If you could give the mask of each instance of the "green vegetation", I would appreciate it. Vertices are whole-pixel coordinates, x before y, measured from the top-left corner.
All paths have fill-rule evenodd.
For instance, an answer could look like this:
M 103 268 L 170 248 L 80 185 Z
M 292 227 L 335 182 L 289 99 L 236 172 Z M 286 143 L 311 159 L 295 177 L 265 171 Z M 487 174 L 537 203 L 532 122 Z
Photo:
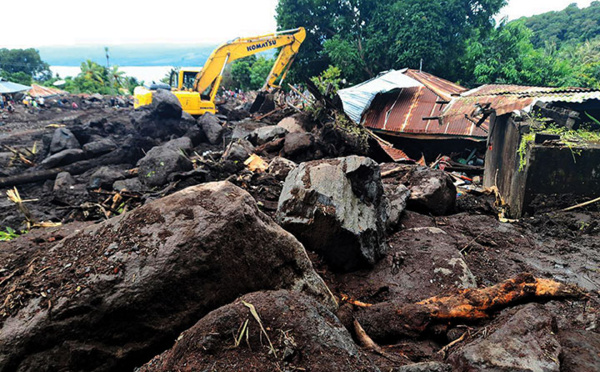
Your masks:
M 272 68 L 275 61 L 274 59 L 269 59 L 262 56 L 251 55 L 251 56 L 240 59 L 232 63 L 228 68 L 221 85 L 223 89 L 240 89 L 244 91 L 260 89 L 265 83 L 267 77 Z
M 105 67 L 90 60 L 87 60 L 81 64 L 81 72 L 74 78 L 68 77 L 65 79 L 66 83 L 63 89 L 72 93 L 89 93 L 112 94 L 123 94 L 132 93 L 135 86 L 140 85 L 139 81 L 132 77 L 126 77 L 123 71 L 120 71 L 118 66 L 114 65 L 110 68 Z
M 302 25 L 307 28 L 307 37 L 292 68 L 295 77 L 318 76 L 332 65 L 341 69 L 341 77 L 352 83 L 358 83 L 389 69 L 420 68 L 421 62 L 424 70 L 433 74 L 471 87 L 483 84 L 497 83 L 548 86 L 576 86 L 600 88 L 600 1 L 594 1 L 589 8 L 580 9 L 574 4 L 559 12 L 552 12 L 507 23 L 495 24 L 494 17 L 506 2 L 502 0 L 451 0 L 447 1 L 409 0 L 360 1 L 354 0 L 323 1 L 319 0 L 280 0 L 277 9 L 277 23 L 282 30 Z
M 7 227 L 6 226 L 5 231 L 0 231 L 0 241 L 9 241 L 14 239 L 18 237 L 19 235 L 15 230 L 9 227 Z
M 580 43 L 594 38 L 600 36 L 600 1 L 592 1 L 590 7 L 579 9 L 576 3 L 570 4 L 566 9 L 556 12 L 550 12 L 526 18 L 522 18 L 525 26 L 533 31 L 533 35 L 531 41 L 535 48 L 542 48 L 549 44 L 555 44 L 560 47 L 564 44 L 571 43 Z
M 41 81 L 51 77 L 51 73 L 48 64 L 42 61 L 38 51 L 32 48 L 26 49 L 10 49 L 2 48 L 0 51 L 0 77 L 10 81 L 26 85 L 30 85 L 34 79 Z
M 576 164 L 576 157 L 581 154 L 580 148 L 591 142 L 600 143 L 600 132 L 596 130 L 591 130 L 583 129 L 573 130 L 563 127 L 545 123 L 542 119 L 534 119 L 536 125 L 532 125 L 529 133 L 523 135 L 517 151 L 519 156 L 519 171 L 523 171 L 527 164 L 526 157 L 530 144 L 534 142 L 536 134 L 541 132 L 551 134 L 559 135 L 561 143 L 570 149 L 574 161 Z M 598 120 L 588 115 L 593 120 Z

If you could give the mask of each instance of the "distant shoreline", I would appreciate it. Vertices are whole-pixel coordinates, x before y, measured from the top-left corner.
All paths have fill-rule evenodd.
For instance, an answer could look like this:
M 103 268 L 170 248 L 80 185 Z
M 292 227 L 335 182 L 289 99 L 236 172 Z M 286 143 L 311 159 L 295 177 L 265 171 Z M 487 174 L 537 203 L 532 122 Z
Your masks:
M 152 81 L 160 81 L 174 66 L 118 66 L 121 71 L 125 72 L 126 76 L 134 77 L 141 81 L 148 83 Z M 80 65 L 76 66 L 50 66 L 50 69 L 54 75 L 58 73 L 61 78 L 65 78 L 69 76 L 74 77 L 80 73 Z

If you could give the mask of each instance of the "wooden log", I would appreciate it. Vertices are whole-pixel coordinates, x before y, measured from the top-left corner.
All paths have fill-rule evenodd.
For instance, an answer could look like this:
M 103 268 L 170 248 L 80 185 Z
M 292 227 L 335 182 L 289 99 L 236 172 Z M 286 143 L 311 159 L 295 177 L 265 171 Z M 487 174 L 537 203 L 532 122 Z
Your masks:
M 536 278 L 532 275 L 525 273 L 491 287 L 460 290 L 455 294 L 433 297 L 417 303 L 405 305 L 386 302 L 363 308 L 357 312 L 356 317 L 368 335 L 377 341 L 392 342 L 404 337 L 417 337 L 433 324 L 463 321 L 477 321 L 488 317 L 495 311 L 519 303 L 553 298 L 584 297 L 584 291 L 577 286 L 564 284 L 548 279 Z

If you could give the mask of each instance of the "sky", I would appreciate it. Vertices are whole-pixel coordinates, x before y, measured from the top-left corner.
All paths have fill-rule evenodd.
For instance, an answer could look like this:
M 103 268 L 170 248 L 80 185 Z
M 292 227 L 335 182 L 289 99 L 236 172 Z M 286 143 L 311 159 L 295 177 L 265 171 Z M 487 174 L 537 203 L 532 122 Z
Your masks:
M 0 34 L 0 47 L 19 48 L 61 45 L 71 45 L 160 44 L 168 43 L 181 44 L 208 44 L 221 43 L 238 37 L 253 36 L 272 32 L 276 29 L 275 14 L 276 0 L 174 0 L 158 2 L 145 0 L 105 0 L 94 2 L 78 0 L 40 0 L 14 1 L 4 0 L 2 4 L 2 29 L 12 31 Z M 582 7 L 588 6 L 592 0 L 509 0 L 509 5 L 501 11 L 501 15 L 513 19 L 554 10 L 561 10 L 571 3 L 576 2 Z

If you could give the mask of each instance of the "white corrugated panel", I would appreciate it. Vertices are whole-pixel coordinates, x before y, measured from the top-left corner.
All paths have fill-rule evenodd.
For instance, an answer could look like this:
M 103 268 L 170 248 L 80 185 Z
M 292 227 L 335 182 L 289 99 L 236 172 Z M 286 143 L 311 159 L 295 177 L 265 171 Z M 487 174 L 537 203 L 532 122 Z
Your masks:
M 391 70 L 381 74 L 377 77 L 364 82 L 355 86 L 337 91 L 343 103 L 344 110 L 349 117 L 357 123 L 359 123 L 363 113 L 370 105 L 375 96 L 380 93 L 385 93 L 397 89 L 425 86 L 418 81 L 404 74 L 406 70 Z

